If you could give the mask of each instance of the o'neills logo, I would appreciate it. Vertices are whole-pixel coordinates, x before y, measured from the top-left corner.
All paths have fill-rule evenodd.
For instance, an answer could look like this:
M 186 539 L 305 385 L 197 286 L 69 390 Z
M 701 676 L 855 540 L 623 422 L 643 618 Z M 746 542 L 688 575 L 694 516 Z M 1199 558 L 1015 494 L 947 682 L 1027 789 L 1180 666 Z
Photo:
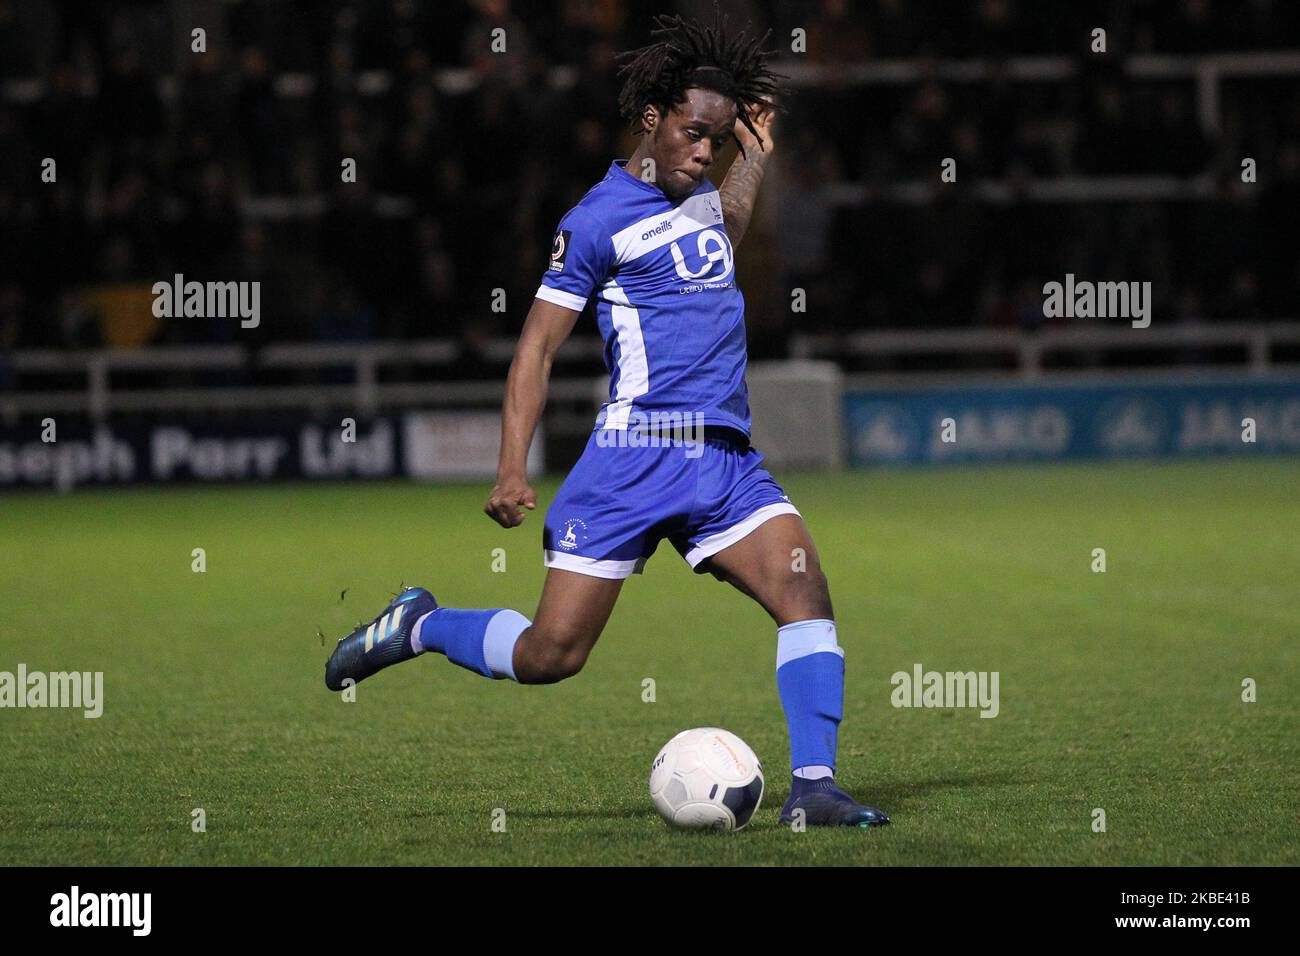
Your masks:
M 672 225 L 671 220 L 665 219 L 657 226 L 643 233 L 640 238 L 644 241 L 653 236 L 659 235 L 672 229 Z
M 131 927 L 134 936 L 148 936 L 151 930 L 151 893 L 81 893 L 78 886 L 73 885 L 68 893 L 56 893 L 51 898 L 50 925 L 56 927 Z
M 159 281 L 153 284 L 151 290 L 155 297 L 152 312 L 156 318 L 241 318 L 241 328 L 256 328 L 260 323 L 260 282 L 211 282 L 185 281 L 182 274 L 176 273 L 172 283 Z

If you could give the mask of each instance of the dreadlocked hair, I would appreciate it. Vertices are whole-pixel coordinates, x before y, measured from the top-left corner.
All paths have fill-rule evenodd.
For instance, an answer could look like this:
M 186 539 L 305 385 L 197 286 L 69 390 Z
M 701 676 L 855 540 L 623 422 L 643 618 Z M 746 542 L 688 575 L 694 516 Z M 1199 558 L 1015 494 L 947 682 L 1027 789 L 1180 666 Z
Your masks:
M 776 80 L 789 77 L 769 70 L 767 60 L 778 51 L 761 49 L 773 32 L 769 29 L 762 37 L 750 36 L 747 28 L 734 36 L 727 35 L 726 19 L 715 3 L 715 24 L 706 28 L 697 21 L 680 16 L 655 15 L 652 43 L 639 49 L 619 53 L 616 58 L 624 62 L 617 74 L 626 77 L 619 99 L 619 111 L 637 134 L 643 133 L 642 115 L 647 104 L 655 106 L 665 114 L 687 100 L 686 90 L 693 87 L 713 90 L 735 101 L 739 120 L 756 137 L 761 146 L 763 142 L 749 118 L 749 107 L 759 104 L 765 109 L 783 111 L 774 99 L 781 91 Z

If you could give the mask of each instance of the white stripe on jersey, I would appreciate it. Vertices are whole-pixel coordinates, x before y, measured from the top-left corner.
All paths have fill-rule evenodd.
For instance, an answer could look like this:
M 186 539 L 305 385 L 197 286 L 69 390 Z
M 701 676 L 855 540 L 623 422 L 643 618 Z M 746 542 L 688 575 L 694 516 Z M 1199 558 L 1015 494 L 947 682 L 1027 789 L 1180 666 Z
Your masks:
M 581 312 L 586 307 L 586 300 L 572 293 L 550 287 L 542 284 L 536 292 L 536 297 L 571 310 Z
M 622 265 L 681 237 L 705 228 L 723 223 L 719 193 L 713 190 L 690 197 L 670 212 L 649 217 L 627 226 L 612 236 L 616 264 Z
M 611 278 L 601 286 L 598 295 L 611 304 L 611 321 L 616 334 L 619 347 L 618 366 L 619 375 L 615 401 L 607 405 L 604 427 L 622 430 L 627 428 L 633 401 L 649 391 L 648 364 L 638 309 L 631 306 L 624 290 Z

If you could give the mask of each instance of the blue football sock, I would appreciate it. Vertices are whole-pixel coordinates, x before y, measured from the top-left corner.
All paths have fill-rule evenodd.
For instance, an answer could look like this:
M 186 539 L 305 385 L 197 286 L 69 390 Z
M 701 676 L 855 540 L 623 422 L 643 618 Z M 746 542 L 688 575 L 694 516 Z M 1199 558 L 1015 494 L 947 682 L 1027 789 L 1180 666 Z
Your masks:
M 844 673 L 843 651 L 837 643 L 835 622 L 824 618 L 788 624 L 778 629 L 777 662 L 777 683 L 789 730 L 792 770 L 806 770 L 809 776 L 820 775 L 823 770 L 833 771 L 836 761 L 838 727 L 843 715 Z
M 516 679 L 512 662 L 515 643 L 531 622 L 520 613 L 509 609 L 467 610 L 442 607 L 432 611 L 420 618 L 412 632 L 412 647 L 416 652 L 431 651 L 444 654 L 452 662 L 487 677 Z

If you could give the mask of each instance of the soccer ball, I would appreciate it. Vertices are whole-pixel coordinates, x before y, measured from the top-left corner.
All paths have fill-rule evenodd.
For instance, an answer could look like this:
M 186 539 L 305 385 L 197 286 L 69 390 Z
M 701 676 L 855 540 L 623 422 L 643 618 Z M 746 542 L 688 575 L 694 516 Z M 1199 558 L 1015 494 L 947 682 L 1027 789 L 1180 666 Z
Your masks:
M 660 815 L 672 826 L 695 829 L 739 830 L 748 824 L 760 804 L 764 787 L 763 769 L 752 749 L 737 736 L 719 728 L 697 728 L 678 733 L 659 752 L 652 765 L 649 782 L 652 800 Z

